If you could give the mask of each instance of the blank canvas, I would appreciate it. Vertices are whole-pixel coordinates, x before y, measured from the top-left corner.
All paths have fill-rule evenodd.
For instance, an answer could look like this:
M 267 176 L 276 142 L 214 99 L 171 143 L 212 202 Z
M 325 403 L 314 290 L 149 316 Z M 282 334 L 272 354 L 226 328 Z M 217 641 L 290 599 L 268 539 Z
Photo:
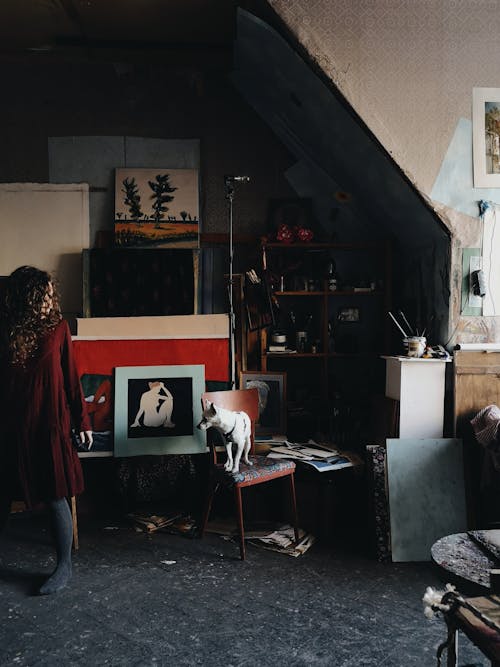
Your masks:
M 66 317 L 80 315 L 82 308 L 82 250 L 89 247 L 89 230 L 88 185 L 84 183 L 68 184 L 54 184 L 13 183 L 0 185 L 0 275 L 7 275 L 21 265 L 30 264 L 54 274 L 59 284 L 62 310 Z
M 431 548 L 435 541 L 447 535 L 462 532 L 467 529 L 462 444 L 461 439 L 387 439 L 387 469 L 390 513 L 392 560 L 396 562 L 430 560 Z

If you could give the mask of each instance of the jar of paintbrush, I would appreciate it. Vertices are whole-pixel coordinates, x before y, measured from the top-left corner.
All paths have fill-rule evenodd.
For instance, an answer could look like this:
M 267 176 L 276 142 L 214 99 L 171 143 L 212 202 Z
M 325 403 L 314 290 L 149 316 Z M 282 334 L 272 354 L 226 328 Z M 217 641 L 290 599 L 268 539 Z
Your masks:
M 426 337 L 424 335 L 425 329 L 420 336 L 417 330 L 410 325 L 404 313 L 400 309 L 399 314 L 404 324 L 404 327 L 389 310 L 389 315 L 400 331 L 403 335 L 403 348 L 406 356 L 414 358 L 421 358 L 424 354 L 427 343 Z M 414 331 L 416 335 L 412 335 Z
M 425 352 L 427 341 L 426 337 L 422 336 L 412 336 L 403 338 L 403 347 L 405 351 L 406 356 L 416 358 L 421 358 Z

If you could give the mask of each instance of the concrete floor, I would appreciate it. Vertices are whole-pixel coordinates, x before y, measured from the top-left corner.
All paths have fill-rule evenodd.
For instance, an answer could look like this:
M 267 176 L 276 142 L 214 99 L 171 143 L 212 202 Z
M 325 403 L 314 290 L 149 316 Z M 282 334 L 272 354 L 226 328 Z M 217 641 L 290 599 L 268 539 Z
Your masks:
M 405 667 L 435 665 L 436 646 L 446 638 L 444 620 L 424 618 L 421 600 L 427 586 L 443 587 L 443 582 L 429 563 L 383 564 L 363 556 L 318 543 L 299 559 L 249 546 L 246 562 L 239 561 L 237 545 L 212 533 L 202 540 L 164 533 L 149 535 L 136 532 L 125 522 L 104 524 L 89 520 L 80 521 L 80 550 L 74 555 L 74 576 L 70 587 L 54 597 L 33 596 L 34 587 L 54 567 L 53 552 L 43 515 L 15 514 L 0 539 L 0 666 L 132 665 L 143 667 L 154 665 L 290 666 L 315 665 L 342 667 L 368 665 Z M 460 641 L 459 665 L 486 665 L 490 663 L 463 636 Z

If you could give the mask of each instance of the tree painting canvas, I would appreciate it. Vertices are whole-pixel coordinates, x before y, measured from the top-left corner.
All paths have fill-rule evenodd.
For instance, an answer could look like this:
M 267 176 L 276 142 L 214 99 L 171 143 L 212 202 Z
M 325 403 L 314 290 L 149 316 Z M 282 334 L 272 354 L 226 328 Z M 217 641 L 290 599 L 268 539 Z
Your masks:
M 164 247 L 179 247 L 186 248 L 197 247 L 199 243 L 199 178 L 197 169 L 145 169 L 121 168 L 115 170 L 115 244 L 119 246 Z

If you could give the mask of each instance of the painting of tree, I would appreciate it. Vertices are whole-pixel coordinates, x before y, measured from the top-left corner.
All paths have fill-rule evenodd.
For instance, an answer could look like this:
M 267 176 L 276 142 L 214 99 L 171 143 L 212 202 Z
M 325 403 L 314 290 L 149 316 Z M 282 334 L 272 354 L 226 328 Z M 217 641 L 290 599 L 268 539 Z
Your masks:
M 128 207 L 132 220 L 137 221 L 143 216 L 141 208 L 141 199 L 135 178 L 130 178 L 132 179 L 126 178 L 122 181 L 123 186 L 122 191 L 125 195 L 124 202 Z
M 178 189 L 171 186 L 169 174 L 157 174 L 154 181 L 147 181 L 153 193 L 150 198 L 154 201 L 152 206 L 154 213 L 154 217 L 156 228 L 159 228 L 160 220 L 164 218 L 165 213 L 168 209 L 167 204 L 173 201 L 174 197 L 170 194 Z
M 116 168 L 115 173 L 115 245 L 121 246 L 180 247 L 190 248 L 197 247 L 199 243 L 200 222 L 199 217 L 199 178 L 197 169 L 143 168 Z

